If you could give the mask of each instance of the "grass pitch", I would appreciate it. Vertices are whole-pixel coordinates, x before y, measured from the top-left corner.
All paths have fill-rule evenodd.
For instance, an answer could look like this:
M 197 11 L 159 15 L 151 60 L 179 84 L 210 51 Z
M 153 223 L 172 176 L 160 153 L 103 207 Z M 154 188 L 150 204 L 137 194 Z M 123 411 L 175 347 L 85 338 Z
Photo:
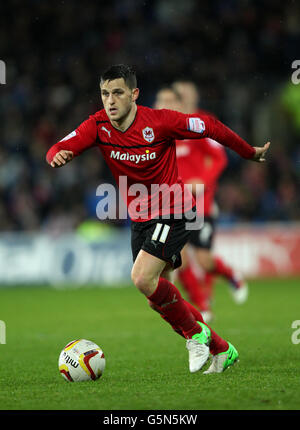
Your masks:
M 233 343 L 240 353 L 240 363 L 219 375 L 190 374 L 188 368 L 188 357 L 184 339 L 175 334 L 161 318 L 147 306 L 145 299 L 134 287 L 116 288 L 90 288 L 57 290 L 44 287 L 37 288 L 0 288 L 0 319 L 6 322 L 6 344 L 0 344 L 0 409 L 5 410 L 225 410 L 300 410 L 300 344 L 292 343 L 292 322 L 300 319 L 300 280 L 280 280 L 250 281 L 250 294 L 248 302 L 240 307 L 232 302 L 226 284 L 220 282 L 216 285 L 214 309 L 217 318 L 210 324 L 219 334 Z M 106 354 L 106 369 L 101 379 L 95 382 L 67 383 L 59 373 L 57 364 L 60 351 L 70 340 L 84 338 L 98 343 Z

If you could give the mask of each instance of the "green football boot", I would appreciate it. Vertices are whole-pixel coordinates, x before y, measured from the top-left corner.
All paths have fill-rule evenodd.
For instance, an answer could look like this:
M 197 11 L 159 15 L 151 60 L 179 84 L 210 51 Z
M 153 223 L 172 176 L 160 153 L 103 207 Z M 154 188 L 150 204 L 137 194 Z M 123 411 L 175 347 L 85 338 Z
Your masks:
M 204 365 L 207 361 L 209 357 L 209 346 L 211 339 L 211 333 L 209 328 L 204 324 L 198 321 L 196 322 L 201 326 L 202 330 L 201 332 L 196 334 L 192 336 L 192 338 L 187 340 L 186 347 L 189 352 L 189 369 L 191 373 L 199 371 Z
M 212 362 L 209 368 L 204 372 L 202 373 L 206 374 L 217 373 L 221 373 L 238 361 L 239 356 L 238 352 L 234 346 L 230 343 L 228 341 L 229 348 L 224 352 L 214 355 L 212 359 Z

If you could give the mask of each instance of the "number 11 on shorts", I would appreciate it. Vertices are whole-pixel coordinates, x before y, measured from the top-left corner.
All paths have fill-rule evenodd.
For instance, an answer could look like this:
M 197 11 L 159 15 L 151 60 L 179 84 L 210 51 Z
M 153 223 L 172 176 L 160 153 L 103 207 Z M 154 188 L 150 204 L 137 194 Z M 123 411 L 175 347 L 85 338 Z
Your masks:
M 165 243 L 166 240 L 170 229 L 170 226 L 166 224 L 165 223 L 164 228 L 162 223 L 157 223 L 151 239 L 154 241 L 158 241 L 157 240 L 162 243 Z

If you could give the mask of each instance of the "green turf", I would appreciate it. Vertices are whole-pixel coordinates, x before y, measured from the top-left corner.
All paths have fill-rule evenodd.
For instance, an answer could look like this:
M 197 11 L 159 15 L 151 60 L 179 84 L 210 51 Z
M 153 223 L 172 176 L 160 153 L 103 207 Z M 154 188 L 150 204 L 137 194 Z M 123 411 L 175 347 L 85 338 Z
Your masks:
M 133 287 L 65 290 L 61 291 L 44 287 L 38 288 L 10 288 L 0 289 L 0 319 L 7 323 L 6 344 L 0 345 L 0 409 L 21 410 L 42 409 L 154 410 L 249 409 L 264 409 L 275 410 L 300 409 L 300 344 L 293 344 L 291 338 L 293 331 L 291 325 L 294 320 L 300 320 L 300 280 L 251 281 L 249 301 L 243 306 L 236 306 L 232 301 L 226 285 L 220 282 L 216 287 L 214 308 L 217 317 L 211 325 L 219 334 L 232 342 L 240 352 L 240 362 L 234 367 L 219 375 L 190 374 L 188 368 L 188 358 L 184 339 L 175 334 L 161 318 L 148 307 L 143 296 Z M 103 377 L 96 382 L 67 383 L 59 373 L 57 365 L 58 355 L 67 342 L 78 338 L 86 338 L 98 343 L 105 352 L 107 364 Z

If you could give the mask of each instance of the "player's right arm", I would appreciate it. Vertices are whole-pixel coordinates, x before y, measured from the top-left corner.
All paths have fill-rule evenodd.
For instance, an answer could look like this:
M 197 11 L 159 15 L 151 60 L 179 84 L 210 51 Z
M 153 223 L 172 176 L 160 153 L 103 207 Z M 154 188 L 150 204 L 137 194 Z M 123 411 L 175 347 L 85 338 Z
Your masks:
M 47 153 L 46 158 L 49 165 L 54 168 L 61 167 L 71 161 L 75 157 L 79 155 L 84 151 L 89 148 L 95 146 L 97 137 L 97 128 L 95 119 L 91 116 L 90 118 L 85 121 L 75 130 L 69 134 L 64 138 L 52 146 Z

